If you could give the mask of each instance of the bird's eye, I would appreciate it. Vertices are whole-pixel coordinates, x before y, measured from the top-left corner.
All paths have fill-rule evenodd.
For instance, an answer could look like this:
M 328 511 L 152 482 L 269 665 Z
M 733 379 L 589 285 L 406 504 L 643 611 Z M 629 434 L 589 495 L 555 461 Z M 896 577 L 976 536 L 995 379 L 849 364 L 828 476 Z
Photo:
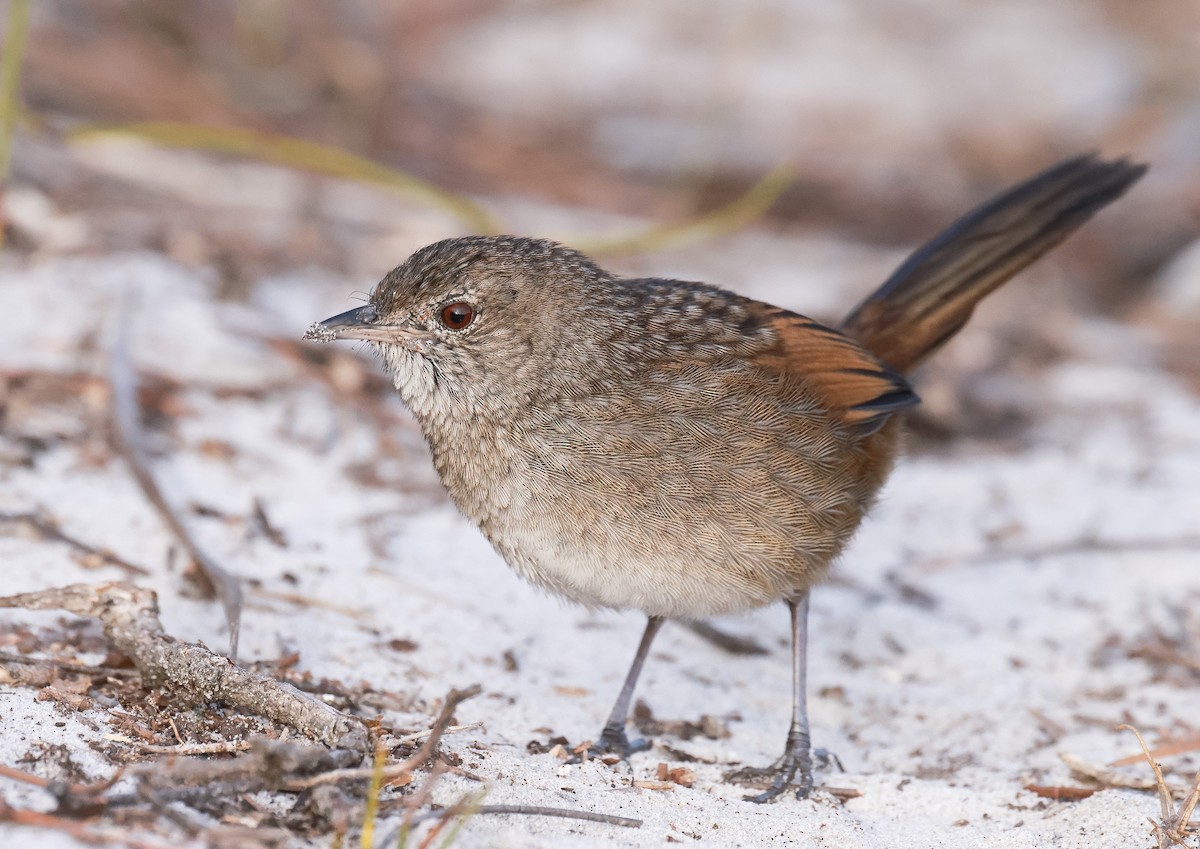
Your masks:
M 443 325 L 452 330 L 463 330 L 471 324 L 475 317 L 475 308 L 468 302 L 455 302 L 444 306 L 440 314 L 440 318 Z

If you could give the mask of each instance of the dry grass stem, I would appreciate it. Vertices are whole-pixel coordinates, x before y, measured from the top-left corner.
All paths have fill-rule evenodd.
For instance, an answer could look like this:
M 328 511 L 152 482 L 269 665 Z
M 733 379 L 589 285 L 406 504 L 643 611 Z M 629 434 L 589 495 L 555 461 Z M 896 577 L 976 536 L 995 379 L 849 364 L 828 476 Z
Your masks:
M 99 828 L 76 820 L 47 813 L 12 807 L 0 796 L 0 822 L 6 822 L 26 827 L 40 828 L 59 832 L 81 843 L 98 846 L 121 845 L 133 849 L 172 849 L 168 845 L 130 837 L 125 829 L 117 828 Z
M 497 224 L 483 208 L 465 197 L 405 173 L 341 149 L 287 136 L 241 129 L 166 122 L 148 122 L 135 124 L 81 127 L 71 135 L 76 142 L 114 136 L 136 138 L 162 145 L 243 156 L 338 178 L 376 185 L 397 194 L 441 208 L 453 215 L 472 232 L 486 234 L 498 232 Z
M 698 636 L 730 654 L 741 656 L 758 656 L 770 654 L 768 650 L 760 643 L 752 638 L 730 633 L 720 629 L 705 621 L 690 621 L 683 624 Z
M 111 413 L 116 448 L 127 462 L 134 477 L 165 523 L 212 584 L 223 605 L 230 634 L 230 655 L 236 661 L 243 597 L 240 579 L 230 573 L 205 552 L 189 532 L 179 510 L 172 506 L 152 472 L 139 421 L 137 398 L 137 380 L 129 352 L 128 329 L 130 318 L 127 299 L 121 312 L 110 359 Z
M 415 732 L 396 738 L 393 742 L 396 744 L 409 744 L 417 742 L 427 738 L 433 733 L 433 729 L 426 730 Z M 458 733 L 464 731 L 477 729 L 483 726 L 482 722 L 477 721 L 472 723 L 450 726 L 443 729 L 442 733 L 447 734 Z
M 97 559 L 104 563 L 121 569 L 128 574 L 143 576 L 150 574 L 149 571 L 118 556 L 109 551 L 92 546 L 63 532 L 53 519 L 39 512 L 0 512 L 0 524 L 10 523 L 23 525 L 33 530 L 42 540 L 60 542 L 67 545 L 79 554 Z
M 482 815 L 520 815 L 554 817 L 587 821 L 632 828 L 641 827 L 643 820 L 583 810 L 529 805 L 515 805 L 499 804 L 497 805 L 481 805 L 471 813 Z M 456 816 L 461 812 L 452 807 L 443 809 L 427 811 L 412 818 L 412 826 L 429 820 Z
M 250 741 L 224 741 L 208 743 L 186 743 L 178 745 L 143 745 L 140 750 L 149 754 L 159 754 L 179 756 L 190 756 L 220 754 L 230 754 L 249 750 L 251 745 Z
M 1191 816 L 1200 798 L 1200 771 L 1196 776 L 1179 809 L 1175 810 L 1174 795 L 1179 795 L 1179 791 L 1172 788 L 1166 783 L 1161 767 L 1153 757 L 1150 750 L 1140 732 L 1132 726 L 1124 724 L 1117 729 L 1131 731 L 1137 739 L 1145 757 L 1155 776 L 1154 784 L 1160 802 L 1161 818 L 1157 823 L 1152 821 L 1152 831 L 1158 842 L 1159 849 L 1165 849 L 1173 845 L 1183 846 L 1189 835 L 1195 832 L 1191 825 Z
M 745 227 L 766 213 L 786 190 L 796 181 L 796 171 L 791 165 L 779 165 L 766 174 L 743 194 L 727 204 L 699 218 L 679 224 L 667 224 L 656 226 L 625 236 L 605 238 L 586 238 L 566 239 L 570 244 L 587 254 L 598 257 L 644 253 L 701 241 L 729 234 Z
M 1077 776 L 1097 782 L 1107 788 L 1120 788 L 1142 790 L 1152 790 L 1156 786 L 1153 779 L 1133 776 L 1107 766 L 1090 763 L 1075 755 L 1064 751 L 1059 756 L 1061 761 Z
M 481 687 L 477 684 L 463 690 L 452 689 L 446 696 L 442 708 L 427 734 L 424 744 L 410 757 L 399 763 L 380 767 L 381 780 L 385 783 L 418 770 L 432 758 L 442 735 L 446 732 L 455 709 L 464 701 L 475 696 L 481 691 Z M 326 784 L 360 780 L 372 780 L 376 773 L 376 765 L 364 768 L 350 768 L 335 770 L 288 782 L 284 789 L 299 791 Z
M 1200 750 L 1200 737 L 1194 736 L 1161 744 L 1150 750 L 1150 756 L 1156 759 L 1193 752 Z M 1146 754 L 1140 753 L 1112 761 L 1110 765 L 1116 767 L 1130 765 L 1144 760 Z

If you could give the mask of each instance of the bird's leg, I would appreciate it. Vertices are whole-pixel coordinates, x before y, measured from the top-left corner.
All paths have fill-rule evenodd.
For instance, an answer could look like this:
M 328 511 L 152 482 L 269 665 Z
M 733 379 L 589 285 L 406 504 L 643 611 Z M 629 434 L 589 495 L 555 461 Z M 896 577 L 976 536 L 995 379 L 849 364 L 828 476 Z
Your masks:
M 786 600 L 791 615 L 793 660 L 793 706 L 792 717 L 783 754 L 774 764 L 765 768 L 745 768 L 726 775 L 726 780 L 741 783 L 759 784 L 765 781 L 770 781 L 768 788 L 759 795 L 745 797 L 747 801 L 759 803 L 770 801 L 795 784 L 797 798 L 806 798 L 813 788 L 813 764 L 806 704 L 806 676 L 808 592 Z
M 589 755 L 594 757 L 606 754 L 616 754 L 625 759 L 632 753 L 649 748 L 649 743 L 644 740 L 629 741 L 625 730 L 625 726 L 636 684 L 653 639 L 665 620 L 659 616 L 650 616 L 624 683 L 598 741 L 589 749 Z

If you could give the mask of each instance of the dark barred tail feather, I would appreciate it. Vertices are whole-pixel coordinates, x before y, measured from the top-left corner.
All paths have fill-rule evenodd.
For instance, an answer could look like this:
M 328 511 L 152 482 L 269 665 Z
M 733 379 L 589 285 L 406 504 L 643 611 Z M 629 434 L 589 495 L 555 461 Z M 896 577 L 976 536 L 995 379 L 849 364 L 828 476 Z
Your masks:
M 849 314 L 840 328 L 901 374 L 910 372 L 963 327 L 979 301 L 1058 244 L 1109 203 L 1121 196 L 1146 171 L 1146 166 L 1123 159 L 1108 162 L 1088 154 L 1058 164 L 970 212 L 912 254 L 885 283 Z

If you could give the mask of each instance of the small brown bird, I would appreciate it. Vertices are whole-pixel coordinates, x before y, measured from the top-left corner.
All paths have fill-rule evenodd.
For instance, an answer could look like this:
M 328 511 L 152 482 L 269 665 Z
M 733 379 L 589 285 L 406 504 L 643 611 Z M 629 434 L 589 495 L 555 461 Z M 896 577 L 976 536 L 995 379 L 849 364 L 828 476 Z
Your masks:
M 1142 176 L 1145 166 L 1084 156 L 1063 162 L 976 209 L 913 254 L 835 330 L 795 313 L 700 283 L 616 277 L 577 252 L 548 241 L 506 236 L 448 239 L 423 248 L 381 280 L 368 304 L 314 325 L 305 338 L 373 341 L 424 434 L 449 495 L 519 575 L 541 587 L 591 607 L 640 609 L 650 617 L 630 671 L 596 748 L 625 756 L 645 743 L 630 744 L 624 728 L 634 687 L 652 640 L 665 618 L 698 619 L 784 601 L 792 613 L 794 710 L 783 756 L 766 770 L 742 770 L 730 779 L 771 784 L 754 801 L 772 800 L 792 784 L 805 797 L 813 783 L 805 688 L 807 596 L 849 541 L 893 466 L 900 434 L 900 412 L 919 401 L 904 376 L 962 327 L 978 301 L 1069 235 Z

